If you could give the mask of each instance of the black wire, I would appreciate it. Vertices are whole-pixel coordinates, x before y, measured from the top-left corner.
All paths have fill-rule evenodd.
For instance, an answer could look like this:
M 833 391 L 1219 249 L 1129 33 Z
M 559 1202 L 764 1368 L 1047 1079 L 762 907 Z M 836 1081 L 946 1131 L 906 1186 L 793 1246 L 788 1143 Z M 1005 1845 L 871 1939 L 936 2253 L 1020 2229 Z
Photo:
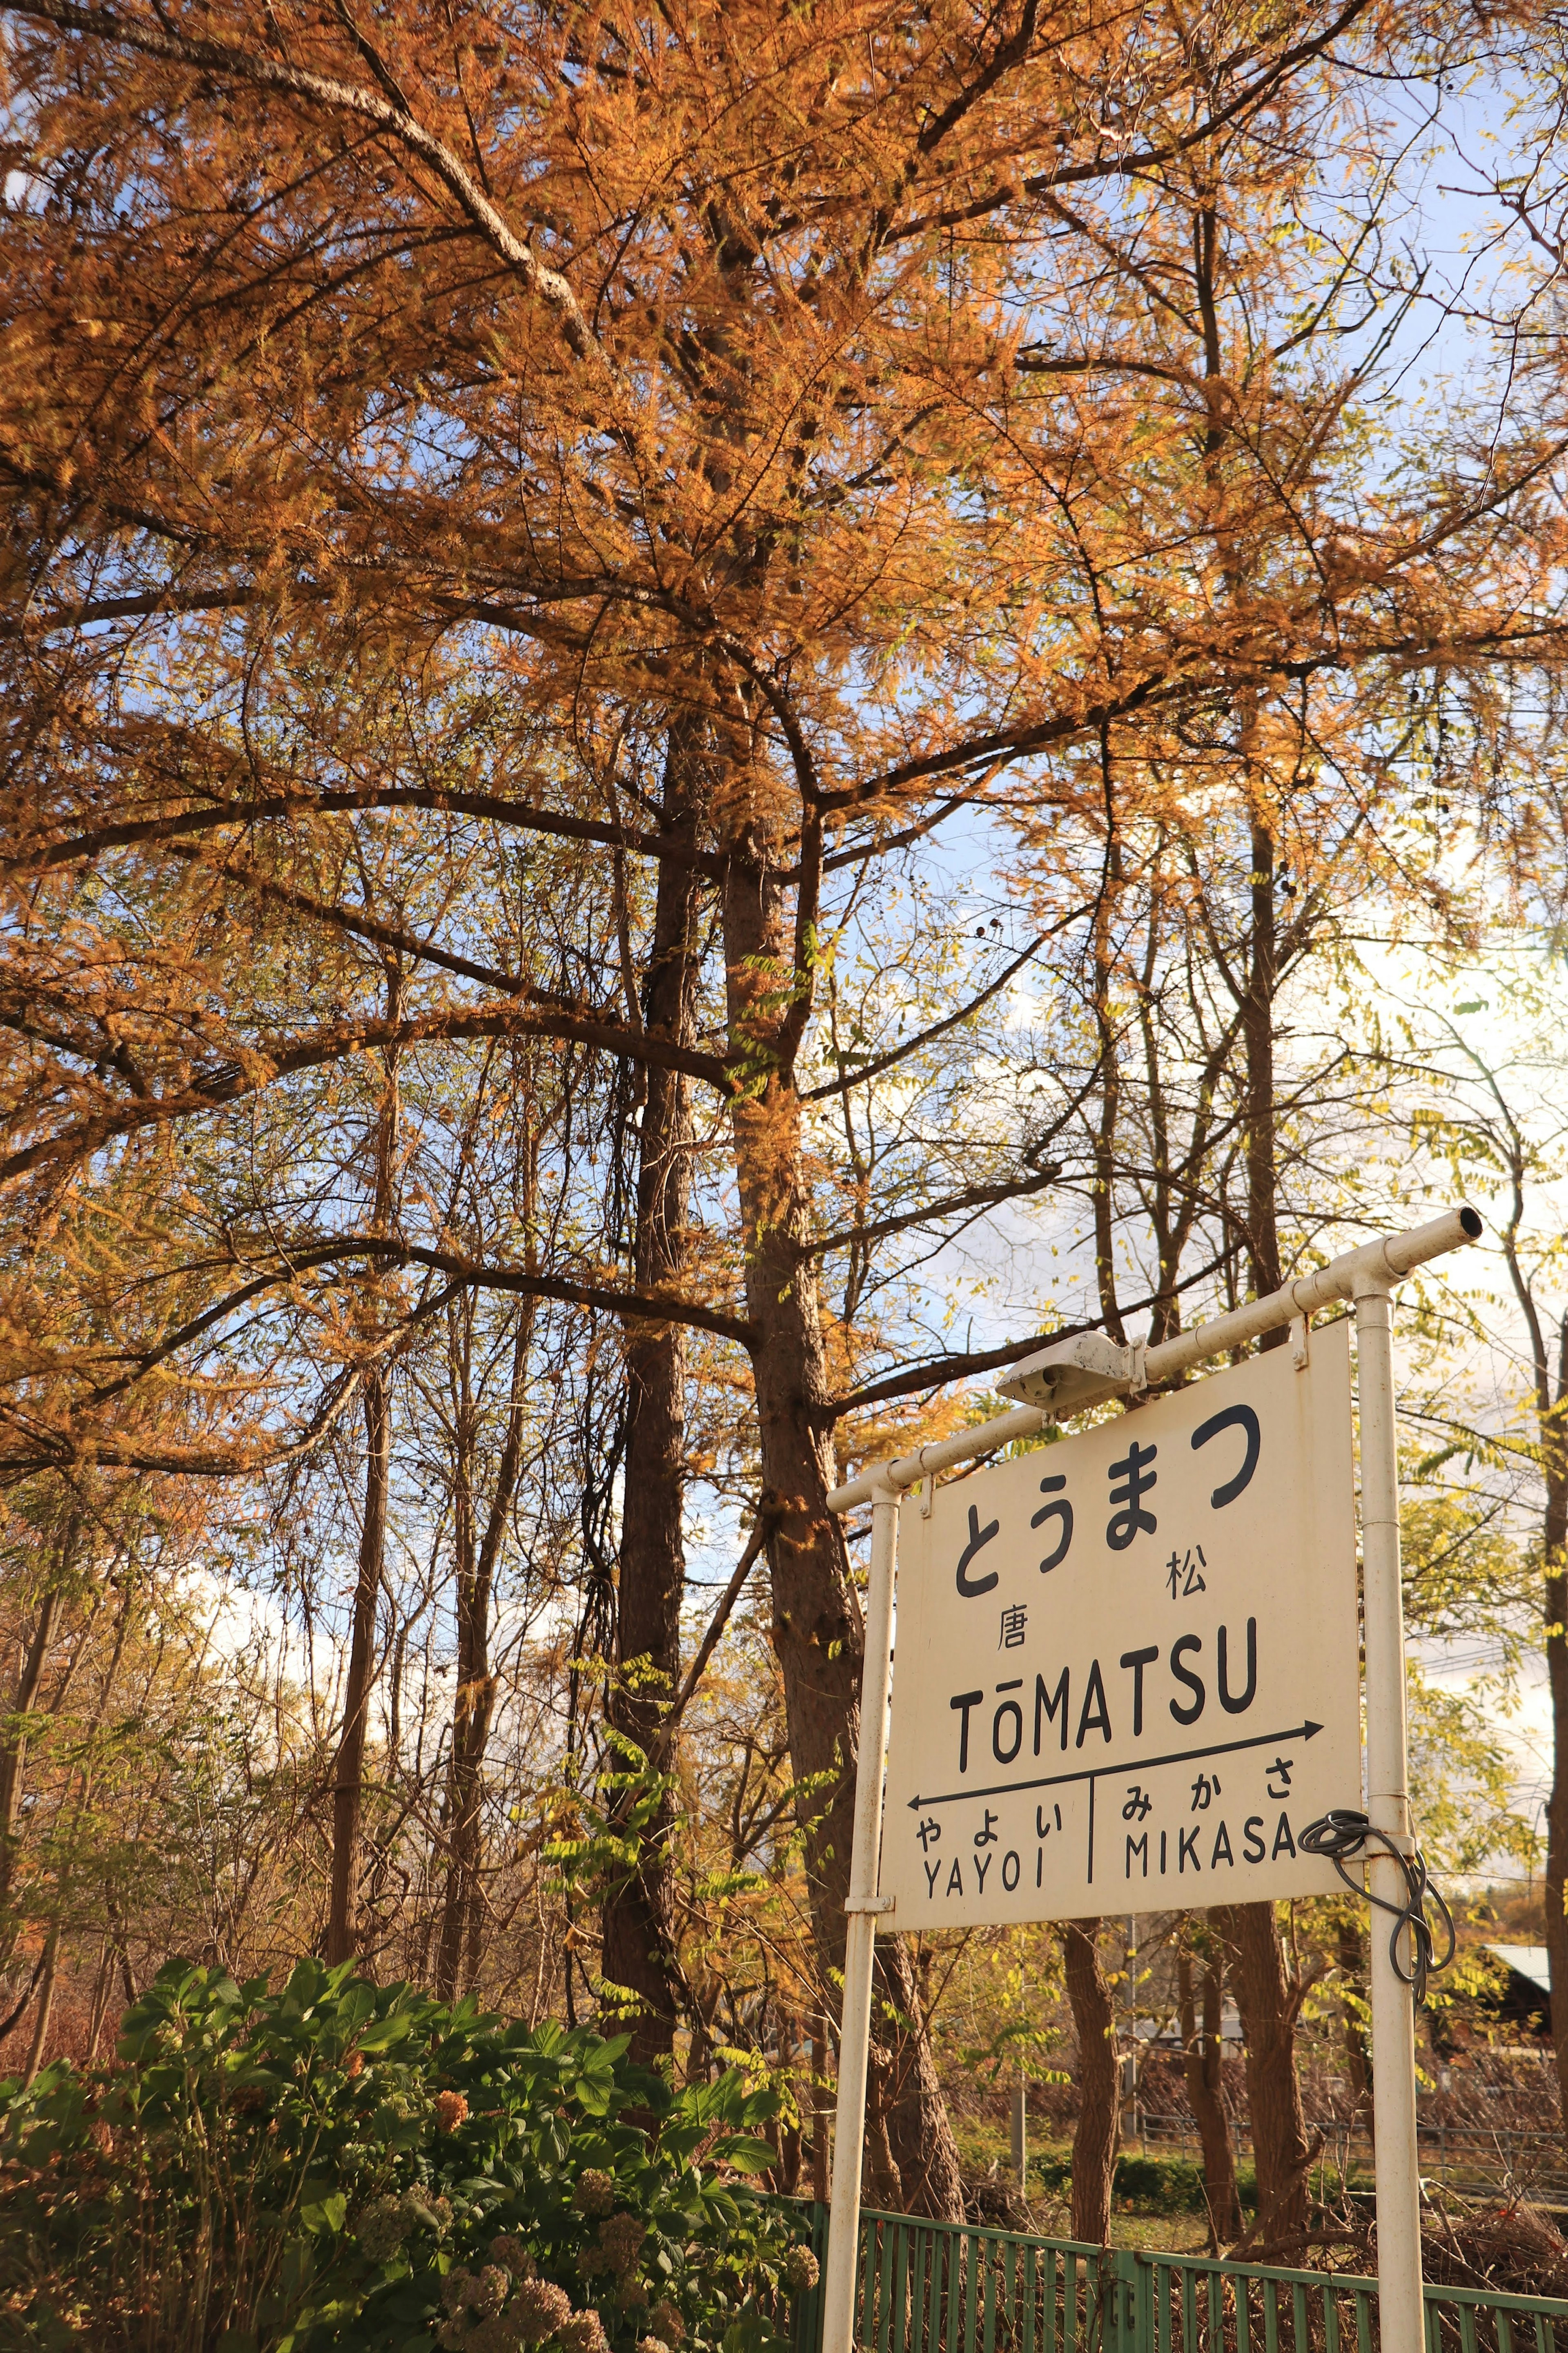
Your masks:
M 1429 1880 L 1424 1858 L 1418 1849 L 1406 1854 L 1362 1811 L 1336 1808 L 1298 1833 L 1298 1844 L 1304 1852 L 1331 1860 L 1346 1885 L 1378 1908 L 1395 1916 L 1388 1947 L 1394 1972 L 1412 1988 L 1416 2004 L 1424 2002 L 1427 1978 L 1447 1968 L 1454 1957 L 1458 1940 L 1451 1913 L 1439 1889 Z M 1345 1858 L 1365 1854 L 1373 1848 L 1391 1856 L 1399 1864 L 1405 1883 L 1406 1899 L 1404 1905 L 1394 1904 L 1361 1886 L 1345 1868 Z M 1426 1913 L 1428 1904 L 1435 1907 L 1447 1941 L 1442 1959 L 1435 1957 L 1435 1936 Z M 1407 1971 L 1399 1958 L 1399 1938 L 1402 1928 L 1409 1930 L 1411 1966 Z

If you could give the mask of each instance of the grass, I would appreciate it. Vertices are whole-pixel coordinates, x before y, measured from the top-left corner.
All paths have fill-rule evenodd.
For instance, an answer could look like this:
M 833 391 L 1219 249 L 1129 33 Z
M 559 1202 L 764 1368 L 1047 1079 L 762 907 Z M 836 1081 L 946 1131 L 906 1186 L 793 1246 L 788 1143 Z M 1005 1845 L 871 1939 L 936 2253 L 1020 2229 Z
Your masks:
M 1189 2254 L 1207 2252 L 1207 2226 L 1201 2166 L 1193 2158 L 1175 2155 L 1153 2155 L 1133 2148 L 1119 2155 L 1113 2185 L 1110 2235 L 1112 2245 L 1132 2251 Z M 1068 2236 L 1071 2179 L 1071 2147 L 1062 2145 L 1030 2151 L 1025 2192 L 1042 2236 Z M 960 2150 L 971 2172 L 996 2168 L 1010 2179 L 1006 2149 L 999 2135 L 979 2131 L 967 2136 Z M 1314 2169 L 1312 2193 L 1337 2207 L 1342 2191 L 1333 2168 Z M 1256 2177 L 1252 2162 L 1245 2158 L 1238 2168 L 1237 2185 L 1244 2211 L 1250 2214 L 1256 2204 Z M 1352 2188 L 1368 2188 L 1358 2173 L 1352 2178 Z
M 1155 2253 L 1205 2254 L 1209 2251 L 1206 2219 L 1194 2214 L 1147 2213 L 1112 2210 L 1110 2227 L 1110 2244 L 1115 2248 Z

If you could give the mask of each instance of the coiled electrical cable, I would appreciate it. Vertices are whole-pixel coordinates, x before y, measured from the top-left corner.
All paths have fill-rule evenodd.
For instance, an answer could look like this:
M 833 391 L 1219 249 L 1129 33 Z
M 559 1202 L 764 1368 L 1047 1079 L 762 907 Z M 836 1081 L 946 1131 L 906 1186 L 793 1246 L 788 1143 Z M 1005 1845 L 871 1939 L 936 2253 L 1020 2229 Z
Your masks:
M 1389 1946 L 1392 1965 L 1402 1980 L 1412 1987 L 1416 2004 L 1423 2002 L 1428 1978 L 1444 1970 L 1453 1960 L 1458 1940 L 1451 1913 L 1439 1889 L 1430 1880 L 1420 1850 L 1404 1853 L 1387 1834 L 1371 1824 L 1364 1812 L 1337 1808 L 1304 1828 L 1297 1836 L 1300 1850 L 1330 1860 L 1347 1886 L 1394 1918 Z M 1399 1864 L 1405 1883 L 1406 1900 L 1403 1905 L 1392 1903 L 1359 1884 L 1345 1867 L 1346 1860 L 1373 1851 L 1384 1852 Z M 1434 1907 L 1447 1946 L 1442 1958 L 1436 1957 L 1436 1938 L 1426 1906 Z M 1402 1928 L 1409 1931 L 1411 1965 L 1407 1970 L 1401 1962 L 1398 1941 Z

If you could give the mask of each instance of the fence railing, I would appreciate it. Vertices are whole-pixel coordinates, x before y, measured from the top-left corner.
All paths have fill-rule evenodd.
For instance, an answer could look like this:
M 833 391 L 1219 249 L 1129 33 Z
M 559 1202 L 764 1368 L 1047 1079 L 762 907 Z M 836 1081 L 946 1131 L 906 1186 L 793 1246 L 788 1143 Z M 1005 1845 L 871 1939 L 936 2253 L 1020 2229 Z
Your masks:
M 1568 2353 L 1568 2302 L 1431 2284 L 1426 2290 L 1426 2348 L 1382 2347 L 1376 2280 L 1320 2271 L 1297 2271 L 1205 2257 L 1119 2250 L 861 2210 L 854 2344 L 860 2353 Z M 821 2284 L 795 2306 L 792 2353 L 821 2353 Z M 812 2209 L 813 2244 L 821 2263 L 826 2252 L 827 2211 Z

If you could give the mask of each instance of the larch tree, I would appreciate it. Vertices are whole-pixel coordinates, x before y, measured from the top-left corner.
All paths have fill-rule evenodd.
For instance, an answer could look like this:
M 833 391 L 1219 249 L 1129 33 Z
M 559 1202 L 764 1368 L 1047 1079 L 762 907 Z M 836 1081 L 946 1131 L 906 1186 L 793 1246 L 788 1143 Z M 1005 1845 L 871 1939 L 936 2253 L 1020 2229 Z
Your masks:
M 1177 11 L 1144 15 L 1133 43 L 1114 9 L 837 6 L 805 16 L 405 10 L 363 25 L 346 8 L 104 10 L 40 0 L 7 9 L 11 271 L 4 442 L 10 578 L 6 1179 L 45 1224 L 114 1156 L 177 1155 L 185 1128 L 259 1108 L 280 1085 L 329 1093 L 356 1061 L 528 1037 L 643 1076 L 641 1217 L 630 1278 L 591 1246 L 476 1259 L 418 1202 L 390 1234 L 358 1218 L 296 1247 L 174 1269 L 113 1380 L 20 1281 L 6 1442 L 19 1465 L 80 1451 L 197 1472 L 245 1467 L 312 1442 L 364 1388 L 350 1345 L 309 1416 L 234 1437 L 229 1400 L 163 1369 L 267 1291 L 310 1314 L 350 1267 L 577 1304 L 626 1320 L 638 1462 L 619 1725 L 639 1746 L 672 1679 L 680 1486 L 678 1326 L 745 1351 L 754 1389 L 773 1619 L 825 1982 L 842 1958 L 862 1630 L 842 1534 L 826 1511 L 838 1412 L 819 1290 L 800 1067 L 817 1010 L 836 870 L 1010 794 L 1082 818 L 1100 792 L 1066 756 L 1136 718 L 1180 732 L 1222 702 L 1429 661 L 1541 654 L 1540 583 L 1521 534 L 1486 577 L 1452 559 L 1526 499 L 1552 447 L 1548 428 L 1501 448 L 1484 489 L 1390 515 L 1342 563 L 1338 514 L 1298 511 L 1290 567 L 1225 550 L 1250 527 L 1237 480 L 1192 525 L 1205 593 L 1173 574 L 1161 456 L 1240 396 L 1233 373 L 1173 368 L 1157 346 L 1163 288 L 1136 248 L 1140 209 L 1168 171 L 1224 168 L 1245 195 L 1298 105 L 1349 167 L 1363 156 L 1334 110 L 1344 72 L 1419 70 L 1435 57 L 1424 20 L 1349 0 L 1268 26 L 1222 9 L 1199 40 Z M 571 852 L 620 939 L 628 866 L 655 878 L 642 962 L 584 939 L 543 970 L 538 881 L 521 935 L 476 929 L 450 872 L 468 829 Z M 276 645 L 372 685 L 461 672 L 471 700 L 437 762 L 387 765 L 330 707 L 276 709 Z M 958 2172 L 903 1945 L 882 1945 L 890 2159 L 908 2205 L 956 2211 Z M 689 1087 L 726 1117 L 743 1245 L 737 1290 L 709 1297 L 681 1243 Z M 338 938 L 399 960 L 406 997 L 301 1006 L 297 940 Z M 268 912 L 275 970 L 255 976 L 220 941 L 186 944 L 195 908 Z M 718 941 L 711 1033 L 690 1039 L 692 894 L 701 885 Z M 386 890 L 363 845 L 395 818 L 426 862 L 414 899 Z M 1082 285 L 1110 287 L 1125 352 L 1084 354 L 1073 326 Z M 114 878 L 131 871 L 162 926 L 109 941 Z M 657 1851 L 623 1898 L 635 1937 L 663 1936 Z M 123 1395 L 158 1376 L 163 1427 L 123 1435 Z M 636 1988 L 667 2031 L 668 1950 Z M 664 787 L 650 792 L 625 747 L 662 744 Z

